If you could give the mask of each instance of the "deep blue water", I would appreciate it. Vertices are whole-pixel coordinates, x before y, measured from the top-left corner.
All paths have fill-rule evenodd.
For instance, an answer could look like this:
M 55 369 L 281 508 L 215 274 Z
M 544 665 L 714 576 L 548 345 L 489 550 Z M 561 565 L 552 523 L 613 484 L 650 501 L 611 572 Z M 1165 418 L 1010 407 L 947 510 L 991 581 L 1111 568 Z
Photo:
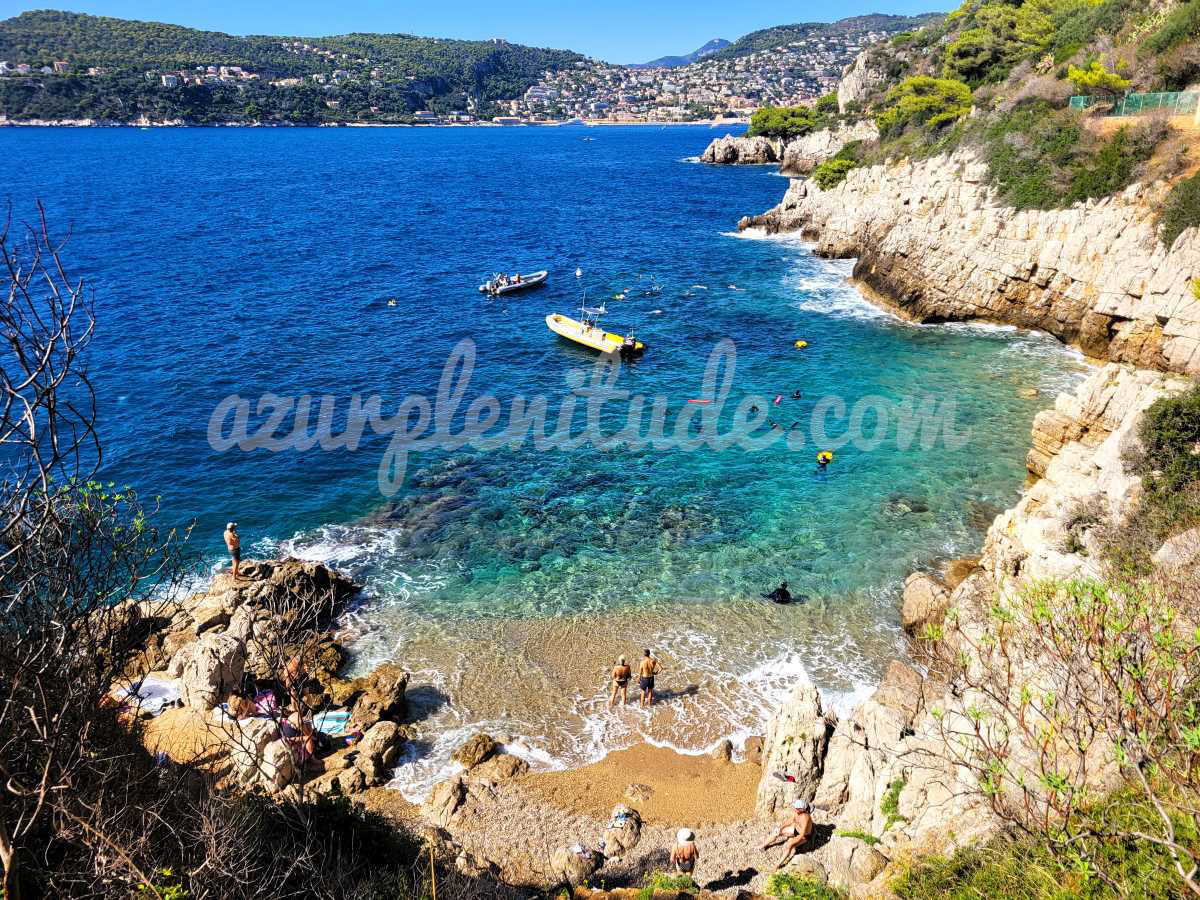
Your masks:
M 678 670 L 726 665 L 740 678 L 766 661 L 798 654 L 821 685 L 842 690 L 873 676 L 897 648 L 895 604 L 901 580 L 912 568 L 975 549 L 992 514 L 1016 499 L 1032 415 L 1080 374 L 1080 364 L 1047 338 L 999 329 L 909 326 L 869 307 L 845 281 L 850 263 L 817 260 L 794 240 L 747 240 L 732 236 L 737 218 L 775 205 L 788 184 L 767 167 L 713 168 L 689 162 L 716 133 L 702 128 L 531 129 L 1 129 L 0 172 L 17 221 L 41 198 L 55 233 L 72 232 L 63 260 L 94 289 L 98 324 L 89 362 L 100 396 L 107 476 L 161 497 L 167 523 L 196 522 L 195 549 L 211 562 L 219 558 L 222 523 L 236 518 L 248 545 L 272 553 L 282 548 L 335 560 L 369 584 L 368 604 L 357 623 L 361 665 L 385 655 L 470 670 L 460 651 L 473 634 L 489 635 L 499 656 L 526 651 L 499 630 L 509 624 L 561 620 L 600 622 L 639 622 L 662 641 L 685 632 L 698 650 L 675 649 Z M 411 461 L 406 489 L 388 501 L 375 482 L 384 439 L 368 438 L 357 452 L 214 452 L 205 437 L 210 415 L 224 396 L 323 395 L 380 394 L 387 409 L 412 393 L 432 395 L 451 346 L 466 336 L 477 344 L 478 361 L 467 399 L 490 392 L 508 406 L 513 395 L 546 395 L 556 416 L 570 368 L 591 366 L 592 357 L 549 334 L 543 316 L 576 308 L 583 288 L 608 307 L 608 328 L 634 328 L 650 350 L 620 375 L 619 388 L 669 398 L 670 420 L 698 394 L 703 365 L 717 340 L 730 338 L 739 353 L 731 406 L 747 394 L 805 394 L 769 410 L 784 426 L 806 418 L 821 395 L 956 398 L 958 422 L 973 434 L 965 449 L 841 449 L 828 473 L 815 473 L 814 448 L 673 452 L 644 449 L 430 453 Z M 474 289 L 491 271 L 550 269 L 550 283 L 537 291 L 489 301 Z M 812 599 L 807 607 L 763 612 L 758 594 L 782 577 Z M 456 724 L 513 712 L 448 690 L 458 704 Z M 551 707 L 520 720 L 527 732 L 562 756 L 544 721 L 562 714 Z M 726 646 L 730 629 L 768 616 L 770 625 L 746 645 Z M 720 730 L 662 725 L 676 743 L 706 742 Z

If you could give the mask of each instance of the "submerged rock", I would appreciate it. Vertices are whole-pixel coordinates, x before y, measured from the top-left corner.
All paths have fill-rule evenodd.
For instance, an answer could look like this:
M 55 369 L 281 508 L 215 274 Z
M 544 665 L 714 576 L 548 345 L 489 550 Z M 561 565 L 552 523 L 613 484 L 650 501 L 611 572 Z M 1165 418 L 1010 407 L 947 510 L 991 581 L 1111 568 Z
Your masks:
M 499 749 L 499 745 L 491 736 L 481 732 L 473 736 L 453 752 L 451 757 L 453 761 L 462 765 L 465 769 L 470 770 L 492 757 Z

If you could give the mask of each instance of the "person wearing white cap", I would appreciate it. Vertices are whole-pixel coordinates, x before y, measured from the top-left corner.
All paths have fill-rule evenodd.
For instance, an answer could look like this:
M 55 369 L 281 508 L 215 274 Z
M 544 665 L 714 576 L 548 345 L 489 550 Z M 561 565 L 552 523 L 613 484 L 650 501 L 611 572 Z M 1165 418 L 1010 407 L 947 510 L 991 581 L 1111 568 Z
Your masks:
M 670 862 L 674 865 L 676 872 L 691 875 L 700 856 L 695 841 L 695 835 L 690 829 L 682 828 L 677 833 L 677 840 L 671 851 Z
M 765 851 L 782 840 L 784 841 L 784 856 L 777 865 L 776 869 L 782 869 L 808 840 L 813 830 L 813 822 L 808 803 L 798 798 L 793 804 L 793 813 L 760 849 Z
M 240 536 L 237 531 L 237 523 L 230 520 L 227 524 L 224 534 L 224 540 L 232 558 L 232 574 L 235 581 L 239 578 L 240 554 Z

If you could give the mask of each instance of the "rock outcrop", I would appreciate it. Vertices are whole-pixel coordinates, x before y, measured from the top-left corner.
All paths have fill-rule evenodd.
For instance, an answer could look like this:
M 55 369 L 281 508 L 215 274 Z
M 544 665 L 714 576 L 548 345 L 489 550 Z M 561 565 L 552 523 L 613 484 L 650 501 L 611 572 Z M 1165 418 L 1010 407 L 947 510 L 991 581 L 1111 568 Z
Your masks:
M 878 64 L 878 56 L 870 50 L 863 50 L 844 71 L 837 89 L 838 111 L 845 114 L 852 104 L 861 105 L 886 84 L 888 77 L 886 70 Z
M 805 677 L 794 686 L 788 700 L 769 722 L 762 752 L 763 775 L 757 791 L 755 811 L 758 816 L 773 816 L 796 800 L 811 801 L 820 781 L 830 734 L 836 721 L 824 713 L 819 692 Z
M 768 758 L 783 741 L 796 767 L 808 766 L 808 772 L 789 771 L 799 785 L 815 785 L 811 800 L 835 831 L 829 843 L 814 854 L 833 884 L 851 888 L 856 896 L 883 895 L 890 862 L 912 853 L 945 852 L 986 839 L 999 827 L 970 773 L 948 761 L 941 723 L 957 719 L 961 723 L 974 700 L 971 691 L 925 679 L 906 664 L 895 661 L 872 697 L 836 726 L 823 753 L 812 752 L 810 722 L 821 701 L 808 685 L 801 685 L 774 717 L 768 731 Z M 1080 503 L 1088 503 L 1103 518 L 1119 521 L 1138 501 L 1141 480 L 1126 471 L 1122 453 L 1135 439 L 1139 414 L 1158 398 L 1189 386 L 1189 379 L 1109 363 L 1039 416 L 1032 427 L 1036 445 L 1029 458 L 1031 484 L 1014 507 L 998 516 L 988 532 L 980 559 L 947 596 L 959 624 L 973 641 L 983 638 L 992 626 L 988 613 L 997 598 L 1011 598 L 1030 581 L 1093 575 L 1096 554 L 1089 551 L 1090 534 L 1077 532 Z M 933 597 L 923 608 L 942 607 L 944 587 L 927 575 L 909 582 Z M 760 799 L 781 793 L 768 761 L 760 785 Z M 868 833 L 879 840 L 873 845 L 845 833 Z M 764 815 L 780 804 L 759 804 Z M 1185 555 L 1192 544 L 1179 540 Z
M 733 136 L 728 134 L 723 137 L 714 139 L 701 155 L 701 162 L 716 164 L 768 164 L 780 162 L 784 150 L 782 140 L 762 137 Z
M 919 635 L 927 625 L 936 624 L 941 621 L 950 605 L 950 592 L 946 585 L 927 573 L 920 572 L 911 574 L 905 582 L 901 612 L 901 624 L 905 631 L 914 635 Z
M 1190 286 L 1200 270 L 1200 229 L 1187 229 L 1168 250 L 1158 242 L 1155 209 L 1166 185 L 1132 185 L 1119 195 L 1058 210 L 1017 210 L 999 204 L 985 182 L 986 166 L 967 149 L 925 160 L 853 169 L 841 184 L 825 192 L 809 181 L 793 180 L 782 202 L 764 215 L 744 218 L 738 227 L 798 232 L 816 242 L 815 253 L 833 258 L 858 257 L 853 276 L 883 303 L 908 317 L 925 322 L 964 320 L 994 321 L 1042 330 L 1081 348 L 1088 356 L 1148 368 L 1200 374 L 1200 304 Z
M 782 151 L 780 173 L 791 175 L 807 175 L 820 163 L 834 156 L 847 144 L 854 141 L 873 141 L 879 137 L 878 129 L 872 120 L 861 120 L 851 124 L 843 124 L 833 129 L 822 129 L 788 141 Z

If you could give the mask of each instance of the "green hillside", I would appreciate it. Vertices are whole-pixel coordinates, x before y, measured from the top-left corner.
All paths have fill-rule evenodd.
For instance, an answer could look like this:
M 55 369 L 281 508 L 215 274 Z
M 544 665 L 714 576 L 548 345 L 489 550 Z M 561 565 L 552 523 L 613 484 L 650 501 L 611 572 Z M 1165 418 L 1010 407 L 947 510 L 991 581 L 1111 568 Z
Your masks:
M 723 49 L 707 57 L 709 59 L 731 59 L 782 46 L 808 37 L 851 38 L 873 31 L 893 34 L 922 27 L 941 20 L 941 14 L 930 13 L 912 17 L 876 14 L 845 18 L 832 23 L 818 22 L 802 23 L 776 26 L 749 33 Z
M 30 64 L 36 70 L 57 60 L 67 61 L 72 78 L 30 84 L 7 80 L 0 87 L 0 111 L 14 117 L 114 116 L 124 120 L 145 113 L 210 121 L 245 118 L 250 113 L 272 119 L 303 121 L 343 116 L 346 109 L 375 110 L 382 116 L 403 116 L 420 109 L 443 111 L 466 109 L 470 100 L 482 115 L 497 112 L 494 102 L 519 96 L 546 70 L 569 66 L 584 57 L 569 51 L 532 48 L 500 41 L 449 40 L 398 34 L 353 34 L 316 38 L 280 36 L 237 36 L 170 25 L 54 11 L 36 11 L 0 22 L 0 60 Z M 258 82 L 194 90 L 183 84 L 170 96 L 144 83 L 146 73 L 163 73 L 209 66 L 238 66 L 259 76 Z M 266 88 L 264 83 L 273 79 L 332 74 L 342 69 L 354 83 L 323 91 L 306 86 L 292 92 Z M 102 75 L 83 78 L 89 69 L 100 69 Z

